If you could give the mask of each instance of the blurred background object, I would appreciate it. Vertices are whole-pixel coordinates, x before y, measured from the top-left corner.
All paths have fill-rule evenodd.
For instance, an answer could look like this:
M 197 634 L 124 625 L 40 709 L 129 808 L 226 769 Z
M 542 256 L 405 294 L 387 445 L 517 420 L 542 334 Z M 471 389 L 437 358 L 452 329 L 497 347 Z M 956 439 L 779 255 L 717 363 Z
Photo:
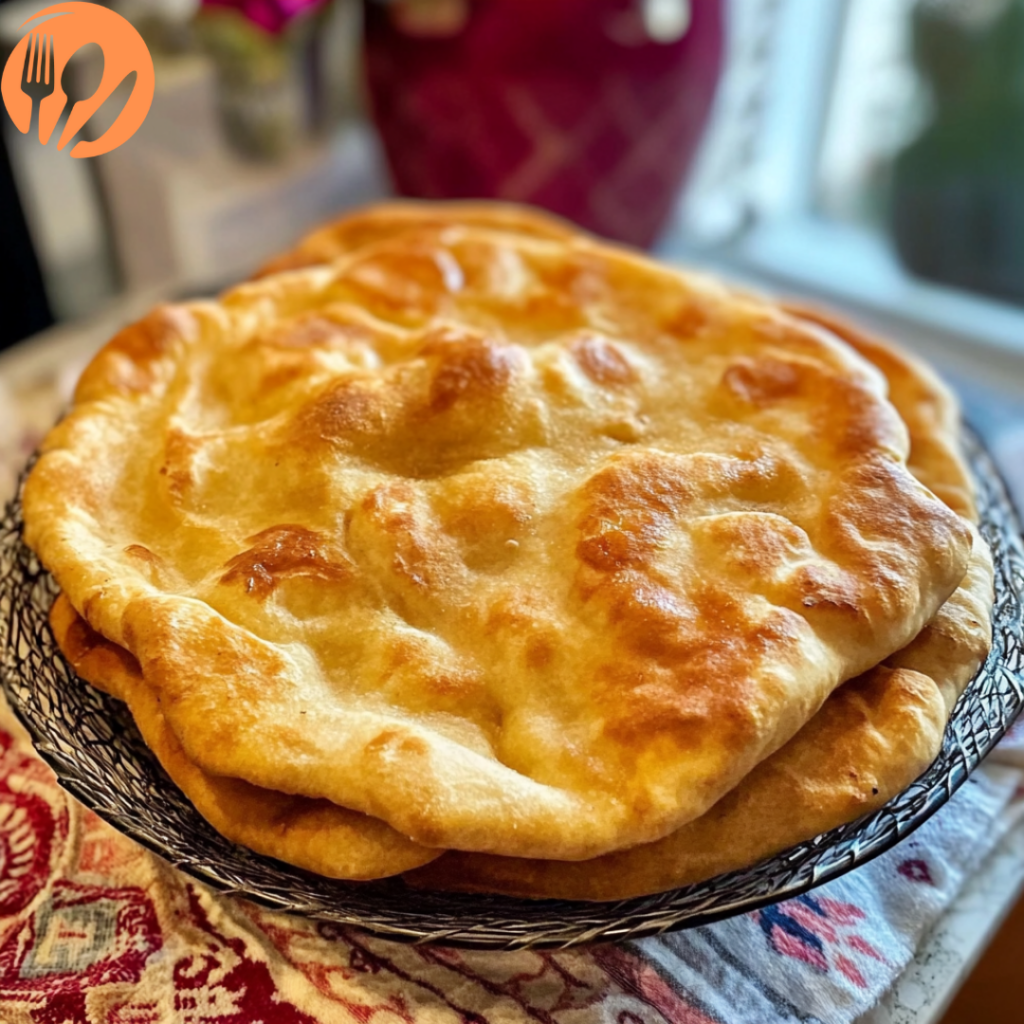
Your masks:
M 365 7 L 365 55 L 370 104 L 396 186 L 403 195 L 435 199 L 478 197 L 524 202 L 547 208 L 601 235 L 640 246 L 650 246 L 668 222 L 707 121 L 721 69 L 723 50 L 723 16 L 721 0 L 577 0 L 524 4 L 516 0 L 396 0 L 390 3 L 367 0 Z
M 553 0 L 529 5 L 508 0 L 111 0 L 139 26 L 154 54 L 158 89 L 146 124 L 126 145 L 96 160 L 78 160 L 19 134 L 3 114 L 3 133 L 14 184 L 4 194 L 4 225 L 21 274 L 38 277 L 8 300 L 4 339 L 25 336 L 48 319 L 75 320 L 126 294 L 159 288 L 169 295 L 214 291 L 246 274 L 318 222 L 393 191 L 415 196 L 496 197 L 532 201 L 607 236 L 655 248 L 669 258 L 697 261 L 913 324 L 949 349 L 980 344 L 1006 356 L 1024 345 L 1024 213 L 1016 186 L 1023 157 L 1024 0 Z M 0 56 L 6 56 L 43 0 L 0 0 Z M 74 59 L 73 95 L 88 96 L 101 54 L 83 52 Z M 118 112 L 130 83 L 82 131 L 95 136 Z
M 1016 379 L 1024 356 L 1024 310 L 1011 282 L 1021 280 L 1015 251 L 1019 200 L 1008 183 L 1022 141 L 1012 115 L 1023 69 L 1016 27 L 1022 0 L 735 0 L 729 5 L 732 35 L 727 75 L 699 164 L 674 230 L 663 236 L 658 251 L 671 258 L 700 262 L 727 273 L 746 275 L 777 290 L 816 297 L 847 308 L 867 323 L 905 338 L 954 376 L 980 376 L 997 389 L 1001 381 Z M 970 97 L 969 110 L 952 133 L 956 146 L 940 145 L 942 161 L 917 154 L 936 153 L 934 138 L 949 140 L 954 96 Z M 1012 401 L 980 403 L 977 415 L 1012 417 Z M 966 141 L 957 134 L 972 123 L 973 135 Z
M 894 166 L 890 216 L 898 251 L 907 267 L 922 277 L 1024 303 L 1024 86 L 1024 2 L 1020 0 L 922 0 L 915 7 L 911 24 L 911 51 L 931 108 L 926 127 L 898 154 Z
M 21 206 L 13 172 L 4 139 L 0 135 L 0 312 L 0 350 L 49 326 L 53 319 L 32 240 Z
M 271 160 L 285 157 L 314 126 L 314 89 L 303 89 L 304 83 L 315 82 L 316 52 L 312 45 L 323 0 L 203 0 L 197 20 L 198 35 L 214 62 L 218 107 L 222 131 L 228 143 L 243 156 Z
M 520 199 L 548 207 L 602 234 L 645 246 L 674 224 L 677 201 L 708 121 L 723 62 L 725 0 L 569 0 L 527 5 L 501 0 L 120 0 L 114 6 L 139 27 L 155 58 L 157 91 L 146 123 L 124 146 L 98 159 L 80 162 L 20 134 L 3 118 L 17 189 L 54 314 L 61 321 L 87 316 L 121 293 L 164 286 L 169 293 L 212 291 L 238 279 L 313 225 L 352 206 L 398 190 L 401 194 Z M 9 53 L 41 1 L 0 0 L 0 52 Z M 131 90 L 129 81 L 82 132 L 93 137 L 112 121 Z M 80 95 L 102 54 L 76 56 Z

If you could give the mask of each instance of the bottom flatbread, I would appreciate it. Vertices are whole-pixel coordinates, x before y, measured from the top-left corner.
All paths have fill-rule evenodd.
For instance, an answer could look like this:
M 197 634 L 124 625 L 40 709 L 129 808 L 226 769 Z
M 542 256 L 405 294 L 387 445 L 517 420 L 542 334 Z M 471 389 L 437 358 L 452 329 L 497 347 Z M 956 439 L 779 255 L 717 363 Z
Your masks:
M 608 901 L 650 894 L 697 882 L 751 864 L 879 808 L 917 779 L 937 757 L 948 717 L 960 693 L 980 665 L 989 649 L 992 564 L 986 544 L 976 535 L 971 564 L 964 582 L 914 642 L 880 666 L 837 689 L 818 713 L 786 746 L 760 765 L 707 813 L 660 841 L 581 862 L 569 863 L 452 852 L 405 877 L 415 887 L 459 891 L 495 892 L 524 897 Z
M 326 801 L 297 797 L 256 787 L 241 780 L 208 775 L 189 760 L 164 719 L 157 696 L 145 682 L 133 655 L 97 634 L 61 594 L 51 610 L 50 621 L 59 648 L 81 678 L 127 703 L 144 739 L 171 778 L 201 814 L 222 835 L 257 852 L 326 876 L 354 880 L 367 880 L 401 873 L 438 857 L 439 851 L 427 849 L 400 835 L 384 822 Z

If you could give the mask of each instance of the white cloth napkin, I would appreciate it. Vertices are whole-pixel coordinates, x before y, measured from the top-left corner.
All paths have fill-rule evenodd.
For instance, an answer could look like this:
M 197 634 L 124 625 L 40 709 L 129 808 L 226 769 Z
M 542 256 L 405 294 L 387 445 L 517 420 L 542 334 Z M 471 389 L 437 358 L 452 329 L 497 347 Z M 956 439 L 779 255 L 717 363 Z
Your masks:
M 869 864 L 798 899 L 711 926 L 634 944 L 635 949 L 712 1020 L 725 1024 L 780 1024 L 784 1022 L 848 1024 L 875 1005 L 912 959 L 921 940 L 956 896 L 966 877 L 976 870 L 1004 833 L 999 820 L 1023 778 L 1016 770 L 977 773 L 943 810 L 901 844 Z

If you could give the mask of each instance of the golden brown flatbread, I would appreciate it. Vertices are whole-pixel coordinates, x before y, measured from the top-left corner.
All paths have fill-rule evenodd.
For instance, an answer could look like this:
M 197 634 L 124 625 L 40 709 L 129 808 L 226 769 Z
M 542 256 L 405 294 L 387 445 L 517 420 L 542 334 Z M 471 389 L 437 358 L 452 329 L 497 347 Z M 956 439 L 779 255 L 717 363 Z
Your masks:
M 957 689 L 974 672 L 986 646 L 990 577 L 983 545 L 975 550 L 972 571 L 954 596 L 910 646 L 888 661 L 925 671 L 938 685 L 928 685 L 915 673 L 879 668 L 840 690 L 799 736 L 700 822 L 659 843 L 586 863 L 596 871 L 585 886 L 594 898 L 606 898 L 678 884 L 749 861 L 878 806 L 913 779 L 930 760 L 938 739 L 934 724 L 941 691 L 951 704 Z M 969 517 L 974 514 L 970 477 L 957 448 L 958 412 L 955 400 L 933 373 L 915 360 L 826 313 L 790 306 L 788 311 L 820 324 L 843 338 L 889 377 L 891 399 L 908 425 L 912 443 L 907 465 L 950 505 Z M 438 863 L 411 876 L 420 883 L 450 887 L 458 877 L 467 888 L 502 888 L 496 873 L 521 894 L 545 895 L 574 888 L 563 876 L 572 865 L 522 866 L 518 860 L 450 854 Z M 348 219 L 312 236 L 319 243 L 306 249 L 299 263 L 340 258 L 349 248 L 399 234 L 448 226 L 450 219 L 426 216 L 421 207 L 402 209 L 398 219 L 388 210 Z M 801 758 L 809 764 L 794 805 L 802 810 L 781 822 L 771 816 L 763 822 L 746 810 L 757 802 L 758 778 L 770 785 L 779 773 L 790 776 Z M 107 690 L 134 658 L 105 641 L 92 651 L 87 666 L 77 661 L 80 673 Z M 516 223 L 516 231 L 557 237 L 559 224 L 537 217 Z M 510 225 L 515 210 L 502 209 L 500 217 L 481 207 L 474 222 Z M 694 858 L 683 839 L 702 835 L 703 858 Z M 846 716 L 851 724 L 838 743 L 829 738 Z M 814 748 L 831 750 L 834 756 L 814 761 Z M 844 760 L 853 768 L 837 774 L 833 766 Z M 547 879 L 548 889 L 536 890 L 538 876 Z
M 822 326 L 847 343 L 885 375 L 888 383 L 888 396 L 907 425 L 912 440 L 908 467 L 920 481 L 955 511 L 975 523 L 977 519 L 973 480 L 959 448 L 960 418 L 959 404 L 947 386 L 930 367 L 901 348 L 876 338 L 835 314 L 803 305 L 788 303 L 785 308 L 802 319 Z
M 413 887 L 458 891 L 495 892 L 524 897 L 608 901 L 640 896 L 680 887 L 749 865 L 878 809 L 916 780 L 937 757 L 948 717 L 959 694 L 985 658 L 991 639 L 992 565 L 986 544 L 977 536 L 969 571 L 962 585 L 913 643 L 878 667 L 837 689 L 819 712 L 786 746 L 760 765 L 707 813 L 661 840 L 580 863 L 489 856 L 453 851 L 405 876 Z
M 915 476 L 955 511 L 976 522 L 976 513 L 971 476 L 959 450 L 960 410 L 956 397 L 929 366 L 899 347 L 876 338 L 830 311 L 791 301 L 782 304 L 787 313 L 822 327 L 843 340 L 884 374 L 888 384 L 888 396 L 908 426 L 912 442 L 908 466 Z M 283 270 L 328 264 L 359 249 L 388 238 L 445 229 L 457 222 L 544 239 L 567 240 L 584 232 L 546 212 L 511 204 L 479 202 L 444 204 L 410 201 L 400 201 L 350 213 L 312 232 L 261 270 L 258 277 Z
M 791 301 L 782 304 L 786 312 L 825 329 L 840 338 L 885 375 L 889 397 L 909 430 L 910 448 L 907 464 L 912 474 L 957 513 L 977 523 L 973 478 L 960 450 L 960 407 L 955 395 L 928 365 L 893 343 L 880 340 L 834 312 Z M 549 214 L 506 204 L 488 203 L 457 204 L 440 210 L 432 203 L 402 202 L 348 215 L 305 236 L 291 252 L 279 257 L 282 266 L 308 266 L 332 262 L 358 248 L 398 234 L 441 229 L 467 217 L 475 224 L 542 238 L 567 238 L 575 229 Z M 963 657 L 976 668 L 978 655 L 973 639 L 955 627 L 955 618 L 941 612 L 936 620 L 953 629 L 953 636 L 940 643 L 931 623 L 903 653 L 928 660 L 916 667 L 934 679 L 941 679 L 951 670 L 956 676 Z M 989 620 L 987 608 L 978 608 L 979 621 Z M 972 592 L 964 585 L 960 598 Z M 991 594 L 981 599 L 990 602 Z
M 986 543 L 976 536 L 969 572 L 955 593 L 913 642 L 882 665 L 841 687 L 787 746 L 763 763 L 705 815 L 661 841 L 580 863 L 518 859 L 452 852 L 406 875 L 414 887 L 503 893 L 534 898 L 622 899 L 674 888 L 744 866 L 877 809 L 913 782 L 935 759 L 952 706 L 987 654 L 991 637 L 992 566 Z M 143 734 L 171 776 L 199 810 L 225 837 L 266 854 L 333 877 L 376 877 L 383 863 L 393 864 L 394 839 L 375 821 L 323 802 L 284 796 L 234 780 L 208 776 L 189 762 L 163 720 L 158 703 L 129 654 L 95 634 L 61 594 L 50 615 L 58 645 L 81 678 L 129 703 Z
M 882 665 L 840 688 L 799 734 L 703 816 L 663 840 L 582 863 L 528 860 L 451 852 L 406 876 L 415 887 L 504 893 L 535 898 L 622 899 L 670 889 L 744 866 L 881 807 L 920 775 L 936 757 L 950 710 L 989 650 L 992 567 L 986 544 L 977 536 L 968 573 L 958 590 L 913 642 Z M 380 823 L 324 802 L 284 796 L 234 780 L 208 776 L 188 761 L 160 714 L 158 700 L 143 682 L 134 658 L 96 634 L 60 595 L 50 615 L 59 646 L 80 677 L 130 704 L 143 734 L 171 776 L 199 810 L 225 837 L 266 854 L 333 877 L 376 877 L 383 864 L 394 864 L 394 840 Z
M 414 887 L 497 892 L 533 898 L 623 899 L 671 889 L 743 867 L 881 807 L 915 780 L 937 756 L 946 722 L 959 695 L 985 659 L 991 643 L 992 565 L 987 545 L 976 533 L 969 570 L 957 591 L 909 645 L 872 670 L 835 691 L 818 714 L 783 749 L 763 763 L 706 814 L 663 840 L 576 864 L 452 852 L 407 876 Z M 831 330 L 887 375 L 890 398 L 907 425 L 911 444 L 907 466 L 960 515 L 976 520 L 973 480 L 959 449 L 959 411 L 955 397 L 929 368 L 899 349 L 874 338 L 827 312 L 789 305 L 789 311 Z
M 550 241 L 455 225 L 436 235 L 380 242 L 326 267 L 272 277 L 231 291 L 219 302 L 165 308 L 113 340 L 84 374 L 72 412 L 50 436 L 25 491 L 26 536 L 78 609 L 106 636 L 136 656 L 187 756 L 207 772 L 356 808 L 425 844 L 514 855 L 577 860 L 663 836 L 698 816 L 800 729 L 841 681 L 867 670 L 913 638 L 963 579 L 972 540 L 966 525 L 907 472 L 907 431 L 886 398 L 883 378 L 848 348 L 771 306 L 582 238 Z
M 481 201 L 459 201 L 448 203 L 436 203 L 408 200 L 397 200 L 349 213 L 307 234 L 289 251 L 276 257 L 263 266 L 254 276 L 258 278 L 292 270 L 327 264 L 342 256 L 378 242 L 417 232 L 437 232 L 453 226 L 469 225 L 537 238 L 567 241 L 582 234 L 580 229 L 549 213 L 521 205 Z
M 524 896 L 617 899 L 671 888 L 746 865 L 881 806 L 916 778 L 935 757 L 949 710 L 989 649 L 992 572 L 986 545 L 976 537 L 970 569 L 957 591 L 913 642 L 881 666 L 839 689 L 800 733 L 702 818 L 659 842 L 581 864 L 541 862 L 453 853 L 409 875 L 410 884 L 430 888 L 502 891 Z M 907 465 L 965 512 L 973 511 L 972 482 L 958 450 L 956 402 L 946 388 L 911 359 L 877 341 L 864 339 L 843 323 L 843 336 L 858 343 L 859 350 L 897 382 L 890 395 L 908 427 L 911 446 Z M 192 779 L 202 779 L 197 806 L 204 808 L 202 794 L 217 788 L 219 816 L 210 816 L 226 836 L 286 860 L 296 859 L 291 846 L 281 843 L 274 821 L 303 820 L 280 796 L 235 781 L 206 776 L 187 762 L 162 720 L 143 731 L 159 738 L 154 745 L 186 793 L 193 792 Z M 61 596 L 51 615 L 60 646 L 80 676 L 124 700 L 130 687 L 142 683 L 133 657 L 95 634 Z M 314 803 L 290 797 L 298 809 Z M 299 864 L 317 870 L 307 858 Z M 241 790 L 249 799 L 234 799 Z
M 187 758 L 172 731 L 168 728 L 155 693 L 144 683 L 138 663 L 128 652 L 95 633 L 61 593 L 51 609 L 50 622 L 59 648 L 80 678 L 128 704 L 143 737 L 175 784 L 181 789 L 203 817 L 226 838 L 265 855 L 326 876 L 354 880 L 374 879 L 396 874 L 435 859 L 439 854 L 405 839 L 382 822 L 325 801 L 290 796 L 253 786 L 237 779 L 207 775 Z

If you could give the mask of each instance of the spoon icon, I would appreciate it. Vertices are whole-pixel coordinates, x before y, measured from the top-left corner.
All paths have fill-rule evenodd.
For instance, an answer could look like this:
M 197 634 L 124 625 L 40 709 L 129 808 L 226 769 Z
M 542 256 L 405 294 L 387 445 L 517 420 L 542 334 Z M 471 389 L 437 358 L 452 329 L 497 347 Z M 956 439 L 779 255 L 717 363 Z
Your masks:
M 65 63 L 60 79 L 61 88 L 67 98 L 54 132 L 59 141 L 58 148 L 72 147 L 82 135 L 85 124 L 68 141 L 61 138 L 76 104 L 89 100 L 96 93 L 102 80 L 104 69 L 104 57 L 102 47 L 94 43 L 89 43 L 79 48 Z

